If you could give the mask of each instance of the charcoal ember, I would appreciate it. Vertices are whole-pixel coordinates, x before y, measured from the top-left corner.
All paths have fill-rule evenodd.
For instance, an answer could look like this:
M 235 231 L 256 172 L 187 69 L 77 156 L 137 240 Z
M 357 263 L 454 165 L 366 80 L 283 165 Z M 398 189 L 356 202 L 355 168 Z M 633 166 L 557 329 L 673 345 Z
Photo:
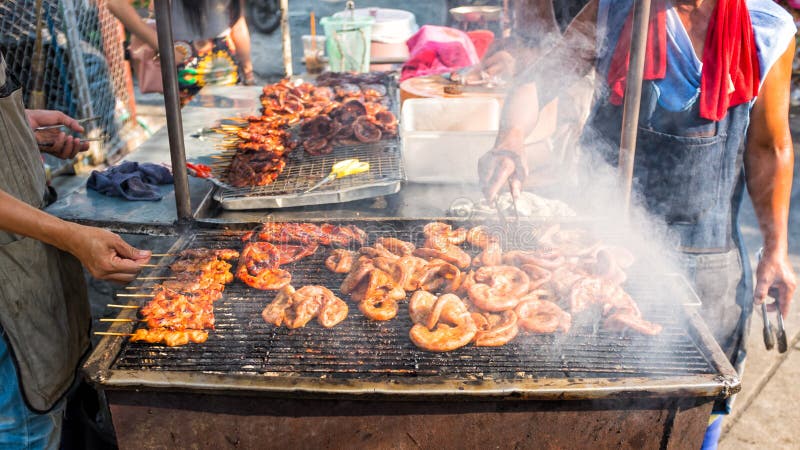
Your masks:
M 367 116 L 360 116 L 353 124 L 353 134 L 357 140 L 363 143 L 371 143 L 380 141 L 382 134 L 381 130 L 378 126 L 371 122 Z

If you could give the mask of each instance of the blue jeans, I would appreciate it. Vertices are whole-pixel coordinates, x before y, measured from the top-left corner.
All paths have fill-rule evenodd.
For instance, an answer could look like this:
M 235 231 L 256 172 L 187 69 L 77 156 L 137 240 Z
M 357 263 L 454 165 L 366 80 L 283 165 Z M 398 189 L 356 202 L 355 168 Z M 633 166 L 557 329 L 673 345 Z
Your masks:
M 0 449 L 58 449 L 60 442 L 63 414 L 65 402 L 61 400 L 49 413 L 41 414 L 31 411 L 24 402 L 20 387 L 15 363 L 10 353 L 3 329 L 0 327 Z

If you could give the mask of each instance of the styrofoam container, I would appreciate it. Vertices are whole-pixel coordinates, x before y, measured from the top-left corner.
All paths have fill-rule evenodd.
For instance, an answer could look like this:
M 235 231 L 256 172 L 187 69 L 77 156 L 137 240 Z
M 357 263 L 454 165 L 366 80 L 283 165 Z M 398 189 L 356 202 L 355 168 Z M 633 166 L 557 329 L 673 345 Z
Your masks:
M 498 101 L 492 98 L 422 98 L 406 100 L 402 105 L 401 118 L 401 132 L 404 164 L 408 181 L 412 182 L 431 183 L 473 183 L 477 181 L 477 162 L 482 155 L 493 147 L 499 126 L 500 108 Z

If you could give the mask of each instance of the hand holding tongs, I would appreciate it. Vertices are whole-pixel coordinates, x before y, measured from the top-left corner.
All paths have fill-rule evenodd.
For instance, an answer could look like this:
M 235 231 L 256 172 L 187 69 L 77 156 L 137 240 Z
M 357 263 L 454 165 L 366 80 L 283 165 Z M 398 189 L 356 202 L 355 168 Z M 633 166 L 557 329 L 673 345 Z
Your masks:
M 776 337 L 777 339 L 779 353 L 785 353 L 788 348 L 787 338 L 784 326 L 783 318 L 780 309 L 780 297 L 778 289 L 770 286 L 767 296 L 774 299 L 777 309 L 777 330 L 773 331 L 773 328 L 767 314 L 767 302 L 763 300 L 761 307 L 763 322 L 763 328 L 762 332 L 765 346 L 767 350 L 771 350 L 775 345 Z M 763 247 L 757 251 L 757 258 L 759 262 L 762 259 L 763 253 Z
M 371 165 L 367 162 L 362 162 L 357 159 L 348 159 L 336 163 L 332 166 L 331 173 L 307 190 L 302 193 L 305 194 L 315 190 L 321 186 L 333 180 L 347 176 L 369 171 Z
M 35 132 L 66 127 L 66 125 L 60 124 L 55 125 L 41 126 L 34 129 Z M 101 119 L 100 115 L 92 117 L 76 120 L 77 123 L 84 123 Z

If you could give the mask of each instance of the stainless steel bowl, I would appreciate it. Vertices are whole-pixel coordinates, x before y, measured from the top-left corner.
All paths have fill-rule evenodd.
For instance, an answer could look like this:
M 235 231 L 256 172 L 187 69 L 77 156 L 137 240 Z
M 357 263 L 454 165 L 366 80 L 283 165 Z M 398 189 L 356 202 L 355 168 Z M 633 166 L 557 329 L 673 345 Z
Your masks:
M 498 21 L 502 18 L 502 7 L 498 6 L 461 6 L 449 10 L 454 20 L 461 23 L 466 22 L 475 22 Z

